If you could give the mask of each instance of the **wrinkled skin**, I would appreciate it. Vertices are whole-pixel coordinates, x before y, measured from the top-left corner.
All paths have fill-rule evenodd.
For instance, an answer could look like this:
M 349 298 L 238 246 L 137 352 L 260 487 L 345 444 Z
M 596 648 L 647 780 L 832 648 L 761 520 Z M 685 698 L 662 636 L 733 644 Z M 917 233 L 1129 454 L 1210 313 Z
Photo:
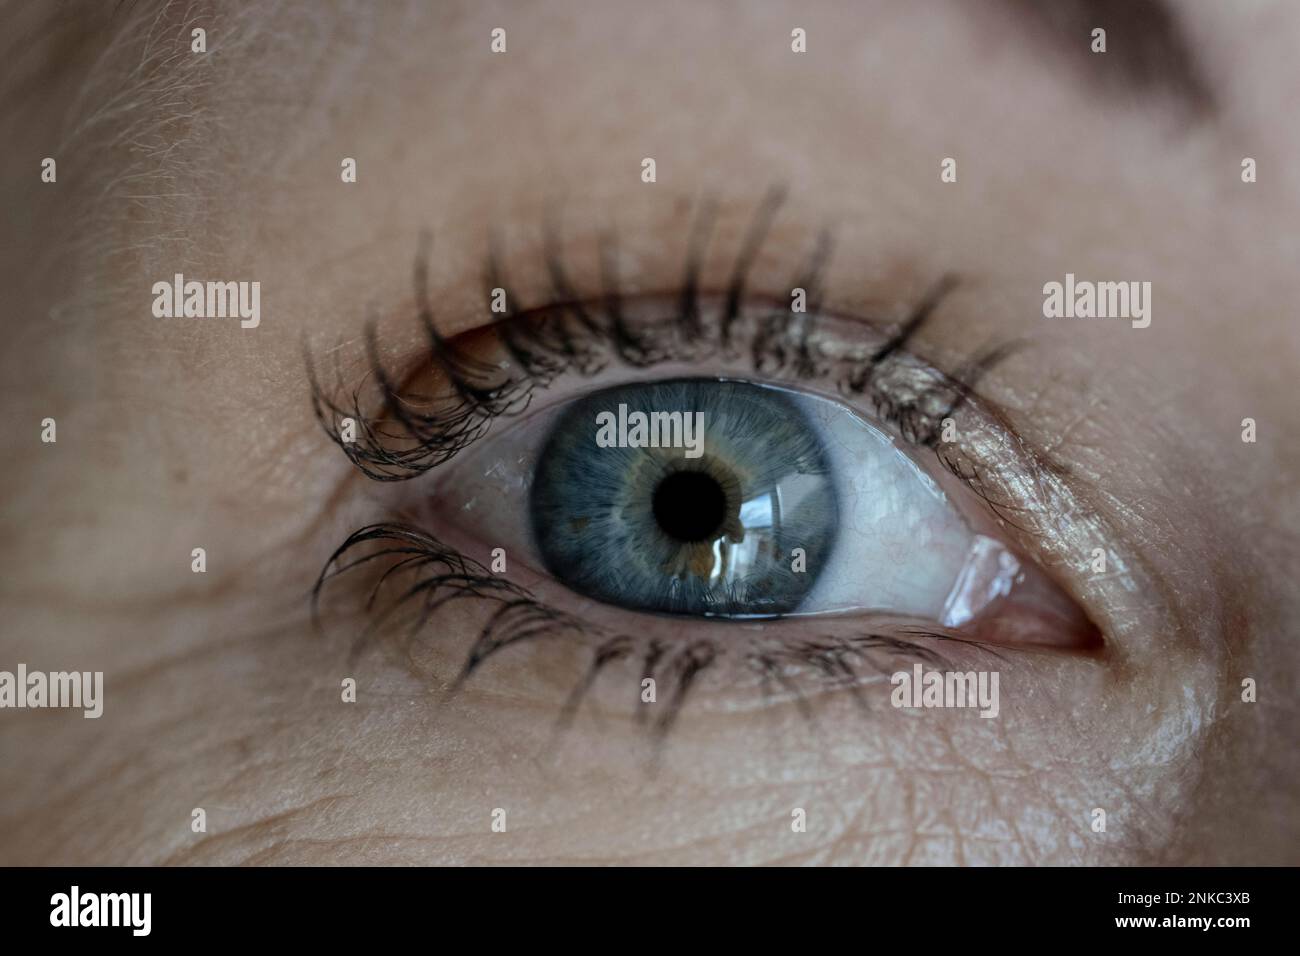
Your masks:
M 1299 129 L 1294 45 L 1300 8 L 1280 3 L 1185 5 L 1180 14 L 1216 97 L 1214 116 L 1192 122 L 1159 97 L 1105 95 L 1025 38 L 1001 8 L 955 4 L 547 4 L 544 9 L 450 2 L 431 10 L 288 3 L 281 10 L 203 13 L 211 51 L 195 65 L 184 7 L 88 12 L 76 29 L 28 50 L 59 70 L 6 90 L 5 429 L 2 668 L 104 670 L 107 700 L 98 721 L 67 711 L 0 711 L 2 863 L 1287 863 L 1297 860 L 1295 719 L 1300 511 L 1295 404 Z M 377 317 L 390 355 L 419 349 L 409 273 L 419 231 L 433 232 L 432 297 L 444 332 L 482 323 L 482 270 L 491 228 L 503 232 L 506 266 L 525 299 L 544 290 L 539 228 L 547 203 L 559 201 L 575 284 L 597 289 L 595 237 L 610 225 L 641 289 L 678 283 L 695 199 L 710 192 L 721 205 L 705 283 L 720 288 L 759 196 L 778 181 L 792 190 L 752 281 L 778 295 L 821 227 L 836 229 L 828 303 L 892 314 L 944 271 L 968 279 L 914 347 L 951 366 L 987 342 L 1024 336 L 1034 348 L 1003 363 L 981 388 L 1017 433 L 1065 466 L 1078 506 L 1116 536 L 1103 544 L 1142 572 L 1132 591 L 1092 586 L 1078 540 L 1025 542 L 1106 632 L 1104 656 L 1004 651 L 1001 717 L 858 707 L 850 693 L 808 686 L 813 722 L 787 698 L 766 699 L 719 666 L 696 686 L 658 760 L 628 705 L 640 674 L 615 670 L 556 741 L 552 724 L 587 657 L 578 644 L 536 642 L 505 651 L 453 697 L 445 693 L 484 614 L 473 601 L 447 609 L 417 669 L 381 641 L 351 663 L 348 620 L 313 631 L 305 596 L 331 549 L 387 502 L 325 439 L 310 413 L 301 344 L 355 354 L 364 318 Z M 1041 284 L 1069 273 L 1153 282 L 1153 325 L 1044 320 Z M 262 280 L 262 324 L 153 319 L 149 286 L 174 274 Z M 39 157 L 59 157 L 58 185 L 38 183 Z M 1240 182 L 1241 157 L 1258 158 L 1259 183 Z M 791 27 L 808 30 L 809 53 L 790 53 Z M 494 26 L 508 28 L 508 53 L 488 52 Z M 358 183 L 339 182 L 343 156 L 358 158 Z M 57 418 L 58 444 L 38 442 L 43 417 Z M 939 182 L 943 157 L 958 158 L 958 183 Z M 888 688 L 868 674 L 862 690 L 882 704 Z M 206 548 L 208 573 L 191 573 L 190 550 Z M 643 156 L 656 158 L 658 182 L 640 182 Z M 339 700 L 346 676 L 357 679 L 357 703 Z M 792 809 L 807 810 L 807 833 L 791 832 Z M 494 808 L 508 811 L 507 833 L 490 831 Z M 1241 702 L 1242 679 L 1257 681 L 1258 702 Z M 1258 442 L 1240 440 L 1245 417 L 1257 421 Z M 195 807 L 207 811 L 207 833 L 190 829 Z

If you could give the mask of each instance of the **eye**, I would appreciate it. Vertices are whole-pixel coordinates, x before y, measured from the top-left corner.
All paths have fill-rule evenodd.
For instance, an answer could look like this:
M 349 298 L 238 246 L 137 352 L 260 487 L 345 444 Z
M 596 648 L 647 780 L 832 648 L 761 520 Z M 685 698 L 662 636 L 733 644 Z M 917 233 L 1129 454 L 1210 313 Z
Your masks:
M 909 343 L 956 284 L 945 276 L 899 320 L 859 318 L 744 297 L 744 253 L 725 294 L 703 293 L 691 268 L 679 293 L 621 296 L 609 246 L 601 260 L 606 289 L 595 299 L 574 293 L 559 255 L 548 259 L 553 300 L 447 338 L 437 331 L 427 293 L 427 240 L 416 260 L 415 296 L 431 359 L 398 376 L 386 370 L 373 325 L 366 334 L 367 356 L 380 403 L 367 403 L 361 390 L 324 389 L 309 361 L 314 410 L 326 432 L 365 475 L 397 491 L 379 505 L 393 519 L 357 530 L 330 556 L 313 594 L 338 574 L 387 562 L 366 607 L 397 574 L 419 574 L 374 625 L 412 604 L 411 635 L 446 603 L 484 596 L 499 607 L 482 629 L 465 673 L 501 646 L 556 631 L 607 637 L 624 654 L 619 635 L 648 636 L 647 657 L 698 619 L 762 632 L 764 619 L 790 619 L 777 637 L 800 641 L 802 619 L 817 618 L 816 627 L 884 639 L 903 633 L 1090 652 L 1102 648 L 1100 633 L 1080 607 L 1028 554 L 1038 550 L 1058 572 L 1067 571 L 1050 534 L 1033 543 L 1035 525 L 1073 499 L 1043 455 L 1024 445 L 996 411 L 974 400 L 973 383 L 1012 351 L 1006 343 L 986 348 L 947 374 L 912 352 Z M 817 288 L 825 250 L 819 243 L 798 289 Z M 960 410 L 962 429 L 946 437 Z
M 919 619 L 947 628 L 963 628 L 990 642 L 1088 646 L 1096 630 L 1055 583 L 984 530 L 992 530 L 952 500 L 963 490 L 950 474 L 932 474 L 907 452 L 904 442 L 840 400 L 764 383 L 722 378 L 672 378 L 601 387 L 528 416 L 477 444 L 441 470 L 428 497 L 428 522 L 472 536 L 471 553 L 502 547 L 576 595 L 626 611 L 728 619 L 867 613 Z

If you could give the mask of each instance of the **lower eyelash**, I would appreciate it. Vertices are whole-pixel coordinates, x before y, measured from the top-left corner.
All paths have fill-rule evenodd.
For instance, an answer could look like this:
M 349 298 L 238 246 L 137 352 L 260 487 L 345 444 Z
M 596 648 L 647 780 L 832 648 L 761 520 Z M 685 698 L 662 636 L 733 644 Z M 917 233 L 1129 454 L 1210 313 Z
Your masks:
M 906 661 L 951 668 L 948 658 L 913 638 L 960 639 L 917 627 L 908 637 L 870 632 L 849 637 L 770 637 L 762 640 L 722 641 L 707 637 L 678 642 L 612 633 L 539 601 L 528 590 L 505 579 L 416 527 L 393 523 L 377 523 L 356 530 L 334 551 L 318 576 L 311 593 L 312 613 L 318 627 L 320 602 L 326 585 L 365 567 L 376 571 L 364 604 L 373 613 L 383 593 L 405 575 L 412 578 L 362 632 L 352 647 L 353 659 L 404 610 L 412 613 L 397 639 L 407 649 L 440 609 L 456 600 L 471 599 L 498 602 L 474 642 L 449 692 L 455 693 L 496 653 L 519 642 L 551 637 L 570 637 L 591 646 L 591 663 L 560 709 L 556 731 L 566 730 L 601 674 L 616 663 L 641 666 L 639 678 L 667 679 L 668 700 L 653 722 L 646 722 L 641 708 L 635 712 L 656 742 L 667 738 L 700 675 L 725 659 L 738 660 L 759 675 L 764 700 L 771 700 L 777 687 L 796 705 L 803 718 L 811 720 L 813 711 L 798 679 L 809 675 L 830 686 L 860 693 L 861 664 L 887 676 L 890 664 Z M 964 642 L 1000 659 L 998 652 L 973 642 Z

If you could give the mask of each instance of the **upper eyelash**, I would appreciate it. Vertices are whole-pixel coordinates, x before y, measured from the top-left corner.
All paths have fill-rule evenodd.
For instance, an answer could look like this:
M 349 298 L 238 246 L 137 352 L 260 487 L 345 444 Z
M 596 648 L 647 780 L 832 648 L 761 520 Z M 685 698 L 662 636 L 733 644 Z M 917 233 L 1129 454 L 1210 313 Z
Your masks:
M 774 189 L 760 206 L 732 270 L 714 340 L 706 337 L 700 309 L 700 276 L 704 242 L 711 229 L 713 205 L 705 201 L 692 228 L 674 321 L 641 329 L 627 321 L 617 276 L 615 237 L 607 233 L 600 246 L 603 293 L 595 304 L 576 297 L 561 254 L 557 228 L 549 221 L 544 249 L 553 303 L 518 312 L 502 276 L 499 256 L 493 248 L 484 274 L 489 288 L 506 288 L 507 314 L 487 328 L 520 372 L 513 375 L 473 357 L 436 329 L 427 289 L 429 238 L 422 235 L 413 271 L 418 320 L 428 340 L 428 362 L 444 374 L 452 392 L 432 410 L 416 409 L 430 397 L 410 394 L 389 373 L 381 360 L 374 324 L 367 325 L 364 344 L 379 395 L 379 409 L 368 412 L 359 387 L 346 394 L 337 368 L 335 389 L 323 388 L 309 352 L 305 353 L 314 414 L 327 435 L 368 478 L 381 481 L 408 481 L 446 462 L 483 435 L 495 418 L 525 411 L 535 390 L 568 371 L 592 376 L 614 360 L 641 370 L 669 360 L 700 359 L 719 352 L 735 358 L 734 328 L 744 305 L 748 273 L 785 193 Z M 834 376 L 841 393 L 867 396 L 879 417 L 895 426 L 908 443 L 934 448 L 941 422 L 961 409 L 983 374 L 1021 346 L 1009 341 L 980 352 L 953 374 L 938 373 L 936 382 L 920 395 L 896 396 L 882 382 L 881 372 L 904 354 L 907 345 L 957 284 L 950 275 L 942 278 L 878 348 L 860 359 L 818 359 L 809 347 L 832 242 L 825 231 L 794 284 L 807 291 L 810 309 L 806 314 L 775 308 L 757 321 L 748 348 L 753 367 L 767 373 L 786 370 L 802 380 Z M 355 423 L 355 441 L 344 441 L 340 427 L 345 418 Z M 965 482 L 971 479 L 941 455 L 944 464 Z

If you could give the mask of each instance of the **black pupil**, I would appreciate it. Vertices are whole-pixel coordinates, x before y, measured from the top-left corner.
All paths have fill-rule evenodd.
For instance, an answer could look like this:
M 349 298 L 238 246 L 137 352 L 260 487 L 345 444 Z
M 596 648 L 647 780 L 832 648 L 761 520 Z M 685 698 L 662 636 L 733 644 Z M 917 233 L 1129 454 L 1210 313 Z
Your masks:
M 726 513 L 726 497 L 723 489 L 717 481 L 706 473 L 695 471 L 677 471 L 664 478 L 655 490 L 653 497 L 653 513 L 660 527 L 668 536 L 683 542 L 702 542 L 714 538 L 722 526 Z

